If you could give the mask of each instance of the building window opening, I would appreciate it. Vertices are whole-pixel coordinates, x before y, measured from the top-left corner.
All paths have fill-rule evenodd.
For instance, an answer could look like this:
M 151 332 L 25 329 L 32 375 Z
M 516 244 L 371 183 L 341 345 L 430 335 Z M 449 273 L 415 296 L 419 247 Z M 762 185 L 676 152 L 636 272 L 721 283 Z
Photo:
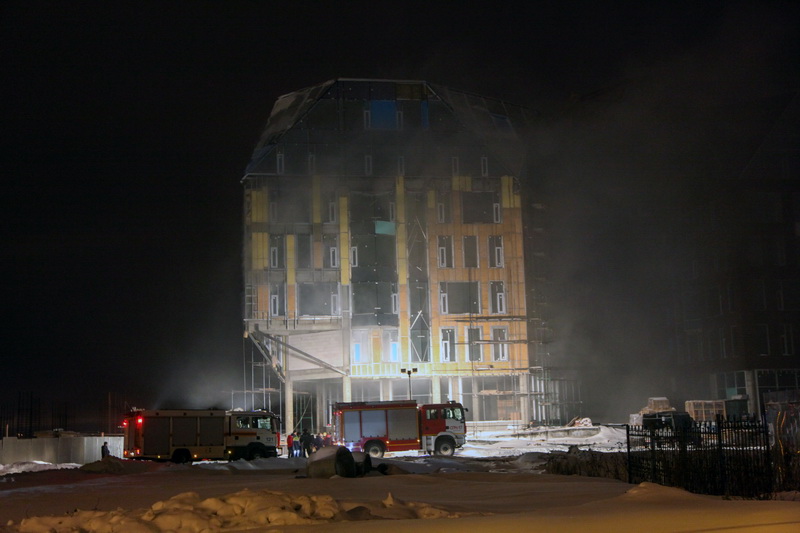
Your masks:
M 270 241 L 270 268 L 279 269 L 285 268 L 285 250 L 284 235 L 272 234 L 269 239 Z
M 454 266 L 453 261 L 453 241 L 452 236 L 438 236 L 438 264 L 439 268 L 451 268 Z
M 479 282 L 440 282 L 440 312 L 444 314 L 475 314 L 480 313 L 480 289 Z
M 490 284 L 490 312 L 493 314 L 506 314 L 506 301 L 504 289 L 504 281 L 492 281 Z
M 463 236 L 464 267 L 469 268 L 477 268 L 479 265 L 478 237 L 473 235 Z
M 478 362 L 482 360 L 482 345 L 479 341 L 481 340 L 481 328 L 467 328 L 468 348 L 468 356 L 470 362 Z
M 506 342 L 508 339 L 507 327 L 492 327 L 492 337 L 493 345 L 492 343 L 493 359 L 495 361 L 508 361 L 508 345 Z
M 323 246 L 325 251 L 323 268 L 339 268 L 338 243 L 338 237 L 334 234 L 323 234 Z
M 504 267 L 504 261 L 503 238 L 501 235 L 493 235 L 489 237 L 489 266 L 495 268 L 500 268 Z
M 456 354 L 455 350 L 456 344 L 456 330 L 453 328 L 443 328 L 441 331 L 441 362 L 456 362 Z

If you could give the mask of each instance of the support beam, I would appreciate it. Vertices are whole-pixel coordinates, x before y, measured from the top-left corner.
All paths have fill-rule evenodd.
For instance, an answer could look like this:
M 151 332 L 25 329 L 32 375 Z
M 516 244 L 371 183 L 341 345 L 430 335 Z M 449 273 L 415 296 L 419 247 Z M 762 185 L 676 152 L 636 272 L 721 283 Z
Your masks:
M 346 375 L 346 372 L 299 349 L 283 341 L 272 335 L 267 334 L 263 334 L 265 338 L 267 338 L 276 343 L 296 353 L 300 358 L 342 375 Z
M 286 380 L 283 367 L 282 369 L 280 362 L 273 358 L 269 351 L 263 343 L 263 339 L 259 339 L 262 335 L 260 332 L 256 331 L 250 333 L 248 336 L 266 361 L 270 364 L 278 378 L 282 383 L 286 383 Z

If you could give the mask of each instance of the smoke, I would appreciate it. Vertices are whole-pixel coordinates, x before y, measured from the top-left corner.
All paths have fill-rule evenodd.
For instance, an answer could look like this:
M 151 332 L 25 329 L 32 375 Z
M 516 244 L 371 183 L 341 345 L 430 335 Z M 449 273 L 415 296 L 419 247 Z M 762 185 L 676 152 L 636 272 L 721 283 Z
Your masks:
M 734 179 L 770 124 L 768 99 L 797 87 L 796 15 L 787 19 L 780 10 L 736 5 L 710 21 L 704 34 L 696 38 L 691 46 L 671 51 L 645 67 L 633 57 L 624 62 L 637 65 L 592 94 L 576 95 L 555 113 L 547 110 L 532 136 L 528 187 L 534 197 L 544 197 L 552 216 L 549 231 L 554 291 L 550 320 L 556 331 L 555 342 L 549 347 L 554 366 L 577 367 L 581 376 L 585 414 L 599 419 L 621 421 L 644 405 L 649 396 L 668 396 L 678 408 L 685 399 L 710 399 L 714 393 L 706 389 L 707 398 L 695 398 L 677 373 L 672 332 L 670 276 L 693 250 L 674 248 L 673 223 L 682 210 L 701 203 L 727 179 Z

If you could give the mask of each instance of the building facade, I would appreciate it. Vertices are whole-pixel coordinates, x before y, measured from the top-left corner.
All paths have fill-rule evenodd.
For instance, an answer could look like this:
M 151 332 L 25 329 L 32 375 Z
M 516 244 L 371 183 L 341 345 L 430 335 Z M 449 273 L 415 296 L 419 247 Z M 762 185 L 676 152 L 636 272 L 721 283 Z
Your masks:
M 800 390 L 800 159 L 797 148 L 800 144 L 800 102 L 796 95 L 783 101 L 767 122 L 764 128 L 768 133 L 751 141 L 745 153 L 751 154 L 733 177 L 729 176 L 704 200 L 675 218 L 680 239 L 672 249 L 685 251 L 674 256 L 680 266 L 675 271 L 673 286 L 678 387 L 687 399 L 708 400 L 747 399 L 749 413 L 763 413 L 765 392 Z
M 414 399 L 420 402 L 462 401 L 472 420 L 501 420 L 527 423 L 537 411 L 536 380 L 531 370 L 537 344 L 530 342 L 520 184 L 524 161 L 520 138 L 530 118 L 523 107 L 418 81 L 338 79 L 279 97 L 244 176 L 244 307 L 245 359 L 250 366 L 250 383 L 244 392 L 253 406 L 282 411 L 285 428 L 323 429 L 330 422 L 330 406 L 337 401 Z

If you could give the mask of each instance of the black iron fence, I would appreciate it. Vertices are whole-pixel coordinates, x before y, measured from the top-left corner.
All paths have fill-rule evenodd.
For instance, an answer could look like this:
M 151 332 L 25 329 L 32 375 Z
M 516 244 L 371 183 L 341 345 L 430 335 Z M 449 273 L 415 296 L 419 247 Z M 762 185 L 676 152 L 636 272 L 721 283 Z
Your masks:
M 628 426 L 628 483 L 638 483 L 647 481 L 669 486 L 680 487 L 694 493 L 759 498 L 768 497 L 773 489 L 773 476 L 768 427 L 763 421 L 731 421 L 718 417 L 715 422 L 666 425 L 655 423 L 644 426 Z

